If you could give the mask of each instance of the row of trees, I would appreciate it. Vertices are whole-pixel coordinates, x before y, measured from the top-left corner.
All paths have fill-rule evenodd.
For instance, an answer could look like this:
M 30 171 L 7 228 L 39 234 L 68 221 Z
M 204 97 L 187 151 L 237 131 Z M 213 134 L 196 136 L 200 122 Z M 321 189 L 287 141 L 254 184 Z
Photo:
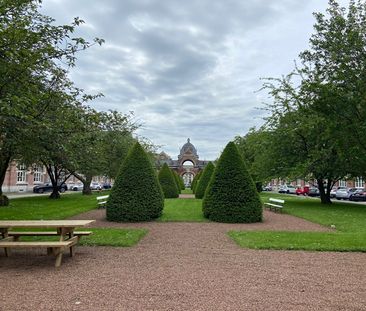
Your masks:
M 267 79 L 264 86 L 273 99 L 273 103 L 266 105 L 270 115 L 261 129 L 251 129 L 245 137 L 237 137 L 235 141 L 247 160 L 250 172 L 255 180 L 266 180 L 279 177 L 288 178 L 307 177 L 315 179 L 319 188 L 322 203 L 330 203 L 330 190 L 338 180 L 348 176 L 366 176 L 366 138 L 364 134 L 366 129 L 366 4 L 362 1 L 350 1 L 348 9 L 342 7 L 334 0 L 330 0 L 327 14 L 316 13 L 315 33 L 310 37 L 310 47 L 299 55 L 300 61 L 291 73 L 279 79 Z
M 29 164 L 40 164 L 45 166 L 54 188 L 51 198 L 59 198 L 58 184 L 66 181 L 72 173 L 84 183 L 84 193 L 90 192 L 89 186 L 92 176 L 102 174 L 114 177 L 121 162 L 134 140 L 132 134 L 137 126 L 133 121 L 132 115 L 125 115 L 114 111 L 106 112 L 98 112 L 86 105 L 91 100 L 102 95 L 88 95 L 76 87 L 68 78 L 68 68 L 75 66 L 76 54 L 94 45 L 101 45 L 104 40 L 96 38 L 90 41 L 72 35 L 83 22 L 77 17 L 70 25 L 54 25 L 53 19 L 38 12 L 42 1 L 32 0 L 3 0 L 0 4 L 0 205 L 6 205 L 8 201 L 1 191 L 7 169 L 12 160 L 17 160 Z

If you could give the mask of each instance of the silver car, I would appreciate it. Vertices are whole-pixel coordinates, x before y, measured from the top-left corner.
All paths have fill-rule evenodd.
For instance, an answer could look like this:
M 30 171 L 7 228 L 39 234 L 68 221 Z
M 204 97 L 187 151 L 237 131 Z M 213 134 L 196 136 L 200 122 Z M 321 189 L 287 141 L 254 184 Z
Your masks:
M 354 188 L 348 188 L 350 189 L 345 188 L 341 188 L 336 191 L 336 199 L 338 200 L 345 199 L 343 200 L 348 200 L 351 194 L 352 194 L 358 189 Z

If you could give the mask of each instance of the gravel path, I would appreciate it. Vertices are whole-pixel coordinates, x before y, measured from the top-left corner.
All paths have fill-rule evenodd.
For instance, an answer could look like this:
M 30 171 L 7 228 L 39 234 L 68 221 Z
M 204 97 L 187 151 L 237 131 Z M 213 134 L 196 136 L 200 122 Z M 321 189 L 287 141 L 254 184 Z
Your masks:
M 104 210 L 96 210 L 76 217 L 86 219 L 98 219 L 93 226 L 102 227 L 141 227 L 149 229 L 149 233 L 137 246 L 130 248 L 92 247 L 78 247 L 75 258 L 64 257 L 62 266 L 58 269 L 53 268 L 54 258 L 45 256 L 41 251 L 15 251 L 11 258 L 6 258 L 0 253 L 0 275 L 2 288 L 0 292 L 0 310 L 171 310 L 359 310 L 366 310 L 366 254 L 360 253 L 307 252 L 297 251 L 260 251 L 241 249 L 227 237 L 226 232 L 231 229 L 256 230 L 307 230 L 328 231 L 328 229 L 291 216 L 265 212 L 265 221 L 261 224 L 173 223 L 111 224 L 104 221 Z

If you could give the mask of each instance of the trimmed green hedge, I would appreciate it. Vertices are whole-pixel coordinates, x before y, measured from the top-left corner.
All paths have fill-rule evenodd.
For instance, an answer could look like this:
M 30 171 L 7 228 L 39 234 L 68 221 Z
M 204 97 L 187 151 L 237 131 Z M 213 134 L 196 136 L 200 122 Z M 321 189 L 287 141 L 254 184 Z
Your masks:
M 158 177 L 161 187 L 163 191 L 165 199 L 166 198 L 177 198 L 179 195 L 179 193 L 175 178 L 174 177 L 172 172 L 166 163 L 164 163 L 164 164 L 159 172 Z
M 186 189 L 185 188 L 182 180 L 176 171 L 172 170 L 171 171 L 173 176 L 175 180 L 178 190 L 179 194 L 181 191 L 182 190 Z M 183 188 L 182 186 L 183 184 Z
M 161 216 L 164 205 L 164 199 L 161 187 L 157 178 L 156 172 L 144 150 L 139 143 L 136 143 L 130 151 L 121 166 L 120 171 L 116 179 L 108 200 L 106 208 L 106 215 L 108 221 L 126 222 L 147 221 L 157 218 Z
M 210 181 L 210 180 L 215 168 L 213 164 L 210 161 L 204 169 L 199 181 L 196 186 L 195 196 L 197 199 L 201 199 L 204 197 L 206 189 Z
M 218 162 L 204 197 L 202 206 L 204 215 L 208 219 L 219 222 L 236 223 L 250 223 L 262 221 L 262 205 L 254 183 L 235 144 L 231 141 L 225 148 Z
M 201 172 L 200 170 L 194 178 L 191 184 L 191 188 L 193 192 L 194 193 L 195 193 L 196 187 L 198 183 L 202 173 L 202 169 Z

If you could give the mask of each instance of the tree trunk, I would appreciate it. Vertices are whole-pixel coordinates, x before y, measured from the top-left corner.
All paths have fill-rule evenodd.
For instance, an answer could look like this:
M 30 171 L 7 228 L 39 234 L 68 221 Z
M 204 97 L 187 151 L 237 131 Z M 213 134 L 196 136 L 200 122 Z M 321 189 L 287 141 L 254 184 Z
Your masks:
M 83 189 L 82 194 L 85 195 L 91 195 L 92 193 L 91 188 L 90 190 L 90 185 L 92 180 L 92 176 L 88 175 L 86 175 L 85 179 L 83 176 L 76 173 L 74 173 L 74 176 L 78 179 L 83 183 Z
M 50 178 L 52 185 L 53 189 L 52 192 L 49 197 L 51 199 L 58 199 L 60 198 L 60 194 L 58 188 L 58 177 L 59 177 L 57 168 L 50 165 L 45 164 L 47 172 Z
M 9 204 L 9 199 L 6 197 L 8 196 L 3 195 L 2 188 L 5 178 L 6 172 L 9 166 L 11 159 L 11 155 L 10 157 L 9 155 L 5 157 L 3 161 L 0 162 L 0 206 L 8 206 Z
M 317 182 L 320 195 L 321 203 L 324 204 L 332 204 L 331 200 L 330 199 L 330 190 L 328 191 L 327 192 L 324 186 L 324 180 L 322 179 L 317 179 Z M 329 186 L 330 185 L 327 185 L 327 189 Z M 328 181 L 329 183 L 329 180 Z
M 53 190 L 49 197 L 51 199 L 59 199 L 61 197 L 59 192 L 56 186 L 56 190 L 54 187 Z
M 91 188 L 90 190 L 90 185 L 92 180 L 92 176 L 88 176 L 88 174 L 85 179 L 84 178 L 85 182 L 83 180 L 83 186 L 84 184 L 83 191 L 83 195 L 91 195 L 92 193 Z

